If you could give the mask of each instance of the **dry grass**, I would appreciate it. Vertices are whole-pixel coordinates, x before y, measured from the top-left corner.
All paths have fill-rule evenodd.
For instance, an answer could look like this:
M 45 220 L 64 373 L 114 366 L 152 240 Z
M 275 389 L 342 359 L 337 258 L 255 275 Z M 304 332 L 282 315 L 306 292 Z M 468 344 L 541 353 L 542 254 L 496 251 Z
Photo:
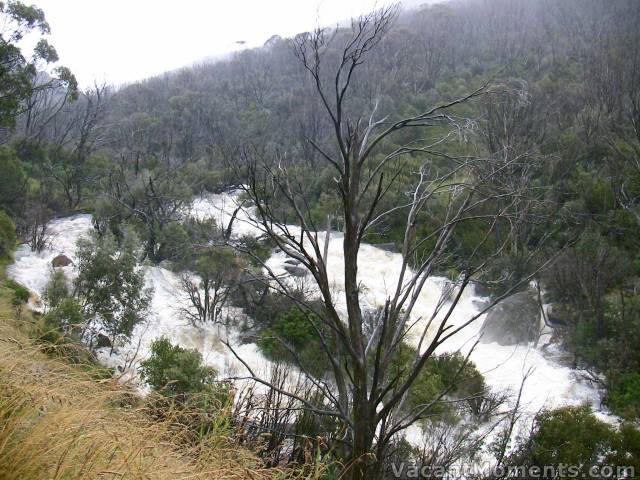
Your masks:
M 180 441 L 180 433 L 171 422 L 154 422 L 145 410 L 144 402 L 112 380 L 96 381 L 87 369 L 45 356 L 24 331 L 30 315 L 27 311 L 18 320 L 10 301 L 11 292 L 0 286 L 0 480 L 57 479 L 246 479 L 283 478 L 284 472 L 265 468 L 257 458 L 228 439 L 214 436 L 207 437 L 195 448 L 186 449 Z

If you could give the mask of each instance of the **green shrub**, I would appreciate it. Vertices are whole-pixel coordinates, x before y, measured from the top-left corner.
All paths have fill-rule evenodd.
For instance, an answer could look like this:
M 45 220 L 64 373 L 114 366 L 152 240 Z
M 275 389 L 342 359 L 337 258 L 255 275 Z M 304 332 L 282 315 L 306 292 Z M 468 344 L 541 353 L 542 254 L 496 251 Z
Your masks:
M 628 419 L 632 419 L 640 417 L 640 372 L 622 372 L 624 373 L 612 374 L 608 380 L 608 394 L 607 403 L 616 414 Z
M 46 330 L 55 330 L 61 332 L 70 333 L 79 330 L 83 323 L 83 316 L 81 307 L 75 299 L 67 297 L 61 299 L 47 314 L 43 316 L 43 323 Z
M 29 299 L 30 295 L 29 290 L 20 284 L 10 278 L 5 281 L 5 286 L 10 289 L 14 291 L 14 297 L 12 301 L 14 305 L 21 305 L 27 303 Z
M 432 404 L 428 410 L 428 414 L 438 414 L 445 415 L 451 419 L 455 419 L 455 413 L 452 407 L 439 400 L 440 396 L 451 398 L 465 398 L 473 414 L 479 414 L 479 406 L 486 389 L 483 377 L 472 362 L 466 360 L 464 356 L 459 353 L 445 354 L 433 356 L 428 360 L 409 390 L 407 400 L 407 408 L 413 408 L 418 406 Z M 412 347 L 402 344 L 392 365 L 392 375 L 400 374 L 403 379 L 408 374 L 412 363 L 416 357 L 417 353 Z
M 0 145 L 0 172 L 2 172 L 2 181 L 0 181 L 0 209 L 4 210 L 17 219 L 24 206 L 25 193 L 27 182 L 27 177 L 22 164 L 15 151 L 6 145 Z
M 282 361 L 293 364 L 299 364 L 312 375 L 321 376 L 329 367 L 329 362 L 322 361 L 326 354 L 317 333 L 316 329 L 320 329 L 321 325 L 310 315 L 294 307 L 278 315 L 271 327 L 263 330 L 257 343 L 263 354 L 268 358 L 275 361 Z
M 172 222 L 167 225 L 157 233 L 157 240 L 159 245 L 156 260 L 160 260 L 181 261 L 189 256 L 191 249 L 191 244 L 189 236 L 187 232 L 179 222 Z
M 232 436 L 232 419 L 231 412 L 234 395 L 233 385 L 228 382 L 214 382 L 217 373 L 214 368 L 202 365 L 202 356 L 197 350 L 187 349 L 172 344 L 168 339 L 163 337 L 154 341 L 151 346 L 151 356 L 140 363 L 140 377 L 159 395 L 150 395 L 150 414 L 165 419 L 169 417 L 189 434 L 184 440 L 199 446 L 209 436 Z
M 47 304 L 49 308 L 55 308 L 66 298 L 70 296 L 68 280 L 63 270 L 58 268 L 53 268 L 50 272 L 48 281 L 43 292 L 43 299 Z
M 535 419 L 531 433 L 520 438 L 513 453 L 508 458 L 507 465 L 530 467 L 557 467 L 565 465 L 565 474 L 554 477 L 560 479 L 589 477 L 592 467 L 607 465 L 614 467 L 636 467 L 640 459 L 640 433 L 633 425 L 623 425 L 619 430 L 595 418 L 589 406 L 578 406 L 540 412 Z M 569 466 L 574 472 L 566 471 Z
M 87 366 L 97 378 L 109 378 L 114 371 L 99 364 L 91 352 L 81 343 L 80 336 L 81 329 L 84 324 L 84 320 L 81 307 L 75 299 L 67 297 L 62 299 L 55 307 L 50 309 L 41 319 L 39 335 L 37 339 L 44 353 L 52 356 L 63 357 L 66 361 Z
M 15 225 L 9 216 L 4 212 L 0 210 L 0 259 L 8 257 L 15 246 L 16 236 Z
M 177 345 L 173 345 L 167 338 L 162 337 L 151 344 L 151 357 L 141 362 L 140 371 L 142 379 L 148 383 L 150 387 L 166 396 L 184 396 L 203 392 L 212 384 L 217 373 L 213 368 L 202 365 L 202 355 L 196 350 L 185 349 Z
M 138 268 L 138 240 L 131 231 L 125 231 L 121 239 L 116 239 L 112 233 L 106 233 L 101 236 L 94 235 L 89 238 L 82 238 L 78 241 L 77 258 L 78 274 L 74 283 L 74 289 L 82 300 L 84 317 L 88 319 L 99 319 L 100 327 L 110 339 L 113 345 L 120 340 L 129 340 L 136 325 L 144 320 L 151 297 L 151 291 L 145 288 L 144 271 Z

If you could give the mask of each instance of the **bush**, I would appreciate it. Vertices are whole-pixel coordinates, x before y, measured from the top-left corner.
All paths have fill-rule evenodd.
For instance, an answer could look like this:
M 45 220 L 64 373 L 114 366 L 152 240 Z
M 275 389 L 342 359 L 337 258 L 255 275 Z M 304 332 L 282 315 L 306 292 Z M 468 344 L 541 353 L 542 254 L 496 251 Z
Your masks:
M 295 307 L 277 316 L 272 326 L 262 331 L 257 344 L 265 356 L 275 361 L 284 361 L 295 365 L 299 364 L 312 375 L 321 376 L 327 369 L 330 363 L 322 361 L 326 355 L 316 330 L 321 328 L 318 322 L 308 314 Z
M 640 417 L 640 373 L 636 372 L 624 372 L 622 373 L 612 374 L 608 380 L 608 394 L 607 403 L 616 414 L 628 419 L 632 419 Z
M 66 298 L 70 296 L 68 280 L 63 270 L 54 267 L 50 272 L 48 281 L 43 292 L 43 299 L 47 304 L 49 308 L 55 308 Z
M 43 318 L 43 322 L 45 329 L 58 331 L 68 333 L 75 331 L 79 331 L 83 323 L 83 317 L 81 307 L 75 299 L 67 297 L 61 299 Z
M 202 356 L 197 350 L 185 349 L 177 345 L 172 345 L 168 339 L 163 337 L 154 341 L 151 346 L 151 356 L 140 364 L 140 376 L 159 396 L 149 396 L 151 414 L 161 420 L 169 420 L 177 424 L 187 435 L 184 440 L 195 445 L 201 445 L 202 440 L 213 434 L 228 436 L 232 435 L 232 418 L 230 413 L 233 403 L 233 385 L 228 382 L 214 382 L 217 373 L 214 368 L 202 365 Z
M 473 414 L 479 415 L 486 388 L 483 377 L 472 362 L 468 361 L 459 353 L 450 354 L 446 353 L 429 358 L 410 389 L 407 398 L 407 408 L 414 408 L 418 406 L 433 403 L 426 413 L 446 415 L 455 420 L 455 414 L 453 406 L 445 406 L 444 402 L 437 402 L 438 397 L 444 393 L 447 398 L 465 398 L 467 405 Z M 391 375 L 396 375 L 398 371 L 404 376 L 408 375 L 410 367 L 417 354 L 415 349 L 403 343 L 397 354 L 392 368 L 396 370 Z
M 5 286 L 10 289 L 14 291 L 14 297 L 12 301 L 15 306 L 21 305 L 27 303 L 29 299 L 30 295 L 29 290 L 20 284 L 11 279 L 7 279 L 5 282 Z
M 94 356 L 81 344 L 80 337 L 81 328 L 84 323 L 81 306 L 72 298 L 62 298 L 55 307 L 50 309 L 42 318 L 40 326 L 40 333 L 37 339 L 45 353 L 51 356 L 63 357 L 66 361 L 91 367 L 97 378 L 108 378 L 112 376 L 112 370 L 98 364 Z
M 156 257 L 156 260 L 161 261 L 161 260 L 180 261 L 188 257 L 191 251 L 191 243 L 188 233 L 179 222 L 174 222 L 167 225 L 157 233 L 157 240 L 159 245 Z
M 0 208 L 10 214 L 17 219 L 24 206 L 25 189 L 27 184 L 26 179 L 26 175 L 21 162 L 13 149 L 5 145 L 0 145 L 0 172 L 2 172 L 2 180 L 0 183 Z
M 640 459 L 640 434 L 635 427 L 625 424 L 619 431 L 596 418 L 587 405 L 578 407 L 566 407 L 539 413 L 535 419 L 531 434 L 520 438 L 513 453 L 508 458 L 507 465 L 529 467 L 553 467 L 557 468 L 562 464 L 575 470 L 553 478 L 584 478 L 590 476 L 589 472 L 592 467 L 607 465 L 614 467 L 637 466 Z
M 238 242 L 241 249 L 252 254 L 248 258 L 250 264 L 255 267 L 261 269 L 263 265 L 269 258 L 273 249 L 273 242 L 269 239 L 262 239 L 249 235 L 245 235 L 240 238 Z
M 9 216 L 4 212 L 0 210 L 0 259 L 8 257 L 15 246 L 16 236 L 15 225 Z
M 202 355 L 196 350 L 185 349 L 177 345 L 172 345 L 167 338 L 162 337 L 151 344 L 151 355 L 148 359 L 141 362 L 140 370 L 141 378 L 148 383 L 150 387 L 166 396 L 185 396 L 205 391 L 213 382 L 217 373 L 213 368 L 202 365 Z

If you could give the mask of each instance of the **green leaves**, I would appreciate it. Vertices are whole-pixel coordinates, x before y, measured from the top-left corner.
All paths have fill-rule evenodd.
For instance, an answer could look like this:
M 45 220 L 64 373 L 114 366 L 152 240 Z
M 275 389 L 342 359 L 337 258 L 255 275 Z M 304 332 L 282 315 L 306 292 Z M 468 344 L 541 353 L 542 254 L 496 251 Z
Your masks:
M 189 350 L 173 344 L 167 338 L 163 337 L 152 342 L 151 355 L 148 359 L 141 362 L 140 373 L 142 378 L 155 390 L 167 396 L 182 395 L 203 392 L 213 381 L 217 373 L 214 368 L 202 366 L 202 355 L 196 350 Z
M 100 328 L 104 330 L 113 342 L 122 339 L 129 339 L 135 326 L 143 320 L 151 298 L 151 291 L 144 288 L 144 272 L 137 267 L 137 255 L 138 249 L 137 240 L 131 231 L 126 231 L 121 239 L 116 239 L 110 232 L 100 237 L 95 234 L 88 239 L 82 239 L 78 242 L 77 263 L 79 272 L 74 284 L 78 295 L 82 299 L 86 315 L 97 320 Z
M 13 127 L 17 116 L 20 112 L 25 101 L 33 96 L 36 91 L 52 88 L 66 87 L 71 98 L 77 98 L 78 92 L 77 81 L 69 69 L 65 67 L 59 67 L 51 72 L 59 77 L 44 83 L 37 81 L 37 73 L 43 63 L 47 65 L 58 61 L 58 55 L 54 47 L 46 39 L 41 38 L 34 48 L 32 58 L 28 59 L 17 45 L 24 36 L 35 30 L 42 35 L 50 34 L 50 27 L 46 21 L 43 10 L 32 5 L 28 6 L 18 1 L 11 1 L 5 4 L 0 2 L 0 21 L 3 25 L 3 30 L 0 34 L 0 127 Z
M 49 279 L 46 285 L 43 293 L 43 297 L 49 308 L 55 309 L 62 301 L 70 296 L 69 286 L 67 278 L 62 269 L 58 268 L 53 268 L 50 273 Z
M 0 13 L 4 13 L 9 19 L 18 25 L 14 32 L 12 38 L 18 40 L 27 32 L 35 28 L 39 30 L 41 34 L 46 34 L 50 33 L 50 28 L 45 19 L 44 11 L 34 5 L 29 6 L 19 1 L 10 1 L 5 5 L 0 5 Z
M 15 245 L 16 237 L 15 225 L 9 216 L 0 209 L 0 259 L 6 258 L 9 256 Z
M 57 62 L 59 58 L 57 52 L 53 46 L 49 44 L 46 39 L 40 39 L 34 48 L 34 53 L 36 57 L 48 63 Z

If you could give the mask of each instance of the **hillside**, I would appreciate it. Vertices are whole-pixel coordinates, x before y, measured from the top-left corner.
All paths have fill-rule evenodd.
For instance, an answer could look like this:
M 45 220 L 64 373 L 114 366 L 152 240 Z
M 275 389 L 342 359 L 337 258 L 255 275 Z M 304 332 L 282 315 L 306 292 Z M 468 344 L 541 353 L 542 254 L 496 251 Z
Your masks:
M 163 421 L 153 419 L 148 405 L 138 394 L 110 379 L 98 380 L 94 370 L 82 365 L 69 364 L 62 358 L 53 358 L 42 352 L 44 346 L 35 342 L 27 333 L 34 330 L 34 317 L 25 309 L 18 316 L 12 303 L 13 291 L 3 285 L 0 289 L 0 446 L 0 478 L 9 480 L 22 479 L 71 479 L 106 478 L 155 479 L 259 479 L 282 478 L 282 472 L 262 467 L 261 461 L 226 437 L 205 438 L 200 445 L 188 447 L 180 441 L 185 432 L 169 418 Z
M 442 479 L 464 464 L 482 468 L 485 478 L 495 478 L 492 469 L 571 465 L 584 476 L 599 468 L 616 467 L 624 479 L 640 457 L 640 188 L 640 3 L 636 0 L 451 0 L 404 9 L 390 4 L 338 25 L 321 26 L 286 39 L 275 35 L 262 46 L 116 88 L 99 84 L 82 91 L 45 40 L 49 27 L 41 9 L 13 0 L 0 4 L 0 15 L 13 33 L 0 36 L 0 128 L 0 258 L 17 253 L 6 285 L 16 292 L 10 308 L 19 313 L 30 291 L 40 297 L 43 313 L 29 333 L 7 309 L 5 373 L 17 372 L 16 390 L 7 379 L 6 404 L 25 404 L 6 445 L 26 455 L 15 469 L 37 463 L 72 468 L 95 468 L 191 469 L 197 477 L 210 468 L 239 475 L 271 467 L 304 474 L 359 480 L 389 478 L 402 464 L 438 470 Z M 80 438 L 42 456 L 28 445 L 41 444 L 46 424 L 63 425 L 55 434 L 67 439 L 86 415 Z M 131 423 L 122 441 L 150 446 L 103 457 L 107 442 L 93 442 L 92 434 L 110 436 Z M 44 37 L 31 58 L 17 42 L 28 32 Z M 142 398 L 115 384 L 126 377 L 151 395 Z

